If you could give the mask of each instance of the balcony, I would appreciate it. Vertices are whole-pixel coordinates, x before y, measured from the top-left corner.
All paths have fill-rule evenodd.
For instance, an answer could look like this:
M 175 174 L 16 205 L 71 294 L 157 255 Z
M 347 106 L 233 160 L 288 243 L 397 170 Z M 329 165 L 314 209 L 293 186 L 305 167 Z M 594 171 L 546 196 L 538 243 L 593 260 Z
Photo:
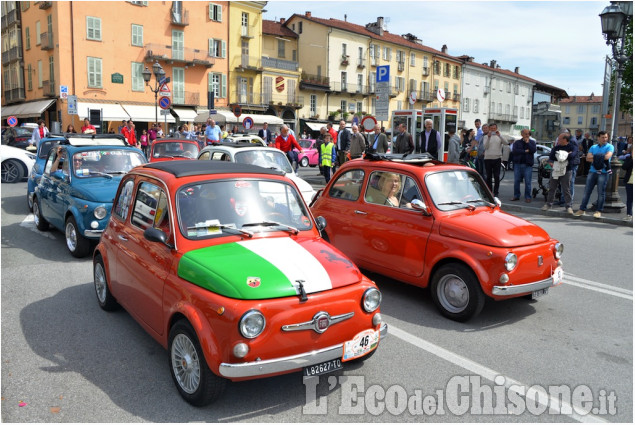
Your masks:
M 358 58 L 357 61 L 357 67 L 358 69 L 362 69 L 366 67 L 366 62 L 365 58 Z
M 263 56 L 262 59 L 262 66 L 268 68 L 272 68 L 285 70 L 290 71 L 298 71 L 299 66 L 298 62 L 291 61 L 274 58 Z
M 398 71 L 400 72 L 404 71 L 405 67 L 405 63 L 403 62 L 398 62 Z
M 56 96 L 55 89 L 55 81 L 53 80 L 47 80 L 42 82 L 43 94 L 44 96 L 49 97 L 54 97 Z
M 261 93 L 257 93 L 246 91 L 237 90 L 231 93 L 229 101 L 230 104 L 235 104 L 240 105 L 243 109 L 260 110 L 264 111 L 269 108 L 269 102 L 264 103 L 263 97 Z
M 512 114 L 493 113 L 489 113 L 488 116 L 488 120 L 490 121 L 494 120 L 499 122 L 503 122 L 516 123 L 517 121 L 517 117 Z
M 9 89 L 5 89 L 3 92 L 3 99 L 7 104 L 24 101 L 26 99 L 25 94 L 25 90 L 24 86 L 14 86 Z
M 317 90 L 330 91 L 330 81 L 328 77 L 317 76 L 315 75 L 307 74 L 303 72 L 301 75 L 300 84 L 300 89 L 306 89 Z
M 10 11 L 4 16 L 2 16 L 1 21 L 1 30 L 3 31 L 13 24 L 19 22 L 18 17 L 17 9 L 14 9 Z
M 241 58 L 240 64 L 236 68 L 239 72 L 246 71 L 257 71 L 261 72 L 262 70 L 261 59 L 263 58 L 252 56 L 242 54 L 240 58 Z
M 484 95 L 486 95 L 490 93 L 490 88 L 489 86 L 485 86 L 484 89 Z
M 304 105 L 304 96 L 293 95 L 287 94 L 279 94 L 270 92 L 268 93 L 262 93 L 262 99 L 264 104 L 282 106 L 287 107 L 291 107 L 297 109 L 301 109 Z
M 343 66 L 348 66 L 349 64 L 349 56 L 347 55 L 341 55 L 340 61 L 340 65 Z
M 339 93 L 348 93 L 353 95 L 357 94 L 364 95 L 368 95 L 372 93 L 369 89 L 369 86 L 352 83 L 342 82 L 338 81 L 331 83 L 331 91 Z
M 52 7 L 52 1 L 40 1 L 39 4 L 39 9 L 44 9 L 42 10 L 48 9 Z
M 173 97 L 172 102 L 173 105 L 186 106 L 200 106 L 200 93 L 194 92 L 184 91 L 182 97 L 176 93 L 173 93 Z
M 419 100 L 423 101 L 424 102 L 430 102 L 434 100 L 436 96 L 435 93 L 428 90 L 422 90 L 420 93 Z
M 181 51 L 179 51 L 178 57 L 173 57 L 172 45 L 164 45 L 156 43 L 150 43 L 145 45 L 145 62 L 150 63 L 157 61 L 178 66 L 195 66 L 199 65 L 210 69 L 216 61 L 209 55 L 207 50 L 202 50 L 189 48 L 185 48 Z
M 171 23 L 174 25 L 184 27 L 189 25 L 189 10 L 184 10 L 176 11 L 172 8 L 171 15 Z
M 452 100 L 457 101 L 461 100 L 460 99 L 460 93 L 454 92 L 452 95 Z
M 242 26 L 241 29 L 241 37 L 245 39 L 253 39 L 254 37 L 249 30 L 249 28 L 245 26 Z
M 429 76 L 430 70 L 429 72 L 429 67 L 423 67 L 422 71 L 422 75 L 425 77 Z
M 18 60 L 20 60 L 23 58 L 21 46 L 15 46 L 8 50 L 9 51 L 2 52 L 2 63 L 3 65 L 7 65 Z
M 370 65 L 373 66 L 377 66 L 380 58 L 371 56 L 370 61 Z
M 53 33 L 51 32 L 44 32 L 40 34 L 41 46 L 41 50 L 50 50 L 54 48 L 54 40 Z

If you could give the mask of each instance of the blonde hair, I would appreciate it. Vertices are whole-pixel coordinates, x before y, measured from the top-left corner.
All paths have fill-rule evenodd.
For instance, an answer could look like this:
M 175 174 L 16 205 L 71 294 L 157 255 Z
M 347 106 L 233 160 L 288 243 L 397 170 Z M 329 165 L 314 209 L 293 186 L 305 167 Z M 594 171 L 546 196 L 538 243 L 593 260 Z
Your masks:
M 378 183 L 380 189 L 383 190 L 385 184 L 393 179 L 397 180 L 399 184 L 397 190 L 397 191 L 401 189 L 401 179 L 399 175 L 395 173 L 389 172 L 383 172 L 381 176 Z

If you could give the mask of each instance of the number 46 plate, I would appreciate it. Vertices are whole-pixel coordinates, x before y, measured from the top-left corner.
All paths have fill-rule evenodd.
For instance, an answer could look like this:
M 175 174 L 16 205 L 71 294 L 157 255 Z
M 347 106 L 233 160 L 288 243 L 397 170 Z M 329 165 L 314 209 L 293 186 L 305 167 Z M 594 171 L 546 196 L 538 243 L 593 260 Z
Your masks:
M 379 340 L 379 331 L 369 329 L 359 333 L 351 340 L 344 343 L 342 361 L 348 361 L 365 355 L 377 347 Z

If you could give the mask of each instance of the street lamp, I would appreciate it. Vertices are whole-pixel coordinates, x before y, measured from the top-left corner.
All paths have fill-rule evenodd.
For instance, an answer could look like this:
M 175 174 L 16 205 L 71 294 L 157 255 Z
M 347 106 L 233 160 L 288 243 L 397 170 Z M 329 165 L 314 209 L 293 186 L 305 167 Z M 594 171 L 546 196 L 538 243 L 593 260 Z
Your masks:
M 613 1 L 610 5 L 605 8 L 600 15 L 603 35 L 606 39 L 606 44 L 611 46 L 614 60 L 617 62 L 617 76 L 615 83 L 614 103 L 613 107 L 611 131 L 612 135 L 612 143 L 615 148 L 611 166 L 613 172 L 608 184 L 609 190 L 606 197 L 605 208 L 619 211 L 625 206 L 620 200 L 618 191 L 619 179 L 619 173 L 621 165 L 618 159 L 617 145 L 618 141 L 617 134 L 617 118 L 619 111 L 622 77 L 624 70 L 624 65 L 628 59 L 625 53 L 625 43 L 624 39 L 626 28 L 630 19 L 632 18 L 633 6 L 632 2 L 628 1 Z
M 142 72 L 143 78 L 146 84 L 151 90 L 155 96 L 155 123 L 158 123 L 158 110 L 157 112 L 158 104 L 158 93 L 160 90 L 161 85 L 160 82 L 165 76 L 165 72 L 159 63 L 156 60 L 152 67 L 152 72 L 155 77 L 155 87 L 150 86 L 149 83 L 151 79 L 151 73 L 147 66 Z

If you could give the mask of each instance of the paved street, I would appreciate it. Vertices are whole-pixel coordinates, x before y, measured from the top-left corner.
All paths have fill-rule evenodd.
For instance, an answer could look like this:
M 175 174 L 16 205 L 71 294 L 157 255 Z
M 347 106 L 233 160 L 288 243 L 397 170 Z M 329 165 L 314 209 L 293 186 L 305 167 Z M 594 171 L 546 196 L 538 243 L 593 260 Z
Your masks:
M 74 259 L 67 251 L 60 231 L 38 232 L 26 207 L 26 183 L 2 184 L 2 317 L 2 422 L 12 422 L 370 422 L 565 422 L 586 421 L 633 422 L 633 234 L 630 226 L 546 215 L 539 212 L 540 202 L 515 213 L 541 226 L 566 245 L 564 257 L 565 281 L 539 300 L 516 299 L 503 302 L 488 301 L 481 315 L 465 324 L 449 321 L 437 313 L 427 291 L 371 274 L 383 293 L 382 314 L 390 329 L 375 355 L 362 365 L 351 365 L 338 374 L 305 383 L 300 374 L 230 384 L 219 402 L 199 410 L 182 401 L 171 380 L 166 351 L 145 333 L 125 311 L 106 313 L 98 307 L 93 289 L 91 259 Z M 563 412 L 557 415 L 545 406 L 551 386 L 573 394 L 552 405 Z M 517 392 L 533 386 L 536 391 L 519 401 Z M 317 175 L 317 169 L 303 169 L 300 176 Z

